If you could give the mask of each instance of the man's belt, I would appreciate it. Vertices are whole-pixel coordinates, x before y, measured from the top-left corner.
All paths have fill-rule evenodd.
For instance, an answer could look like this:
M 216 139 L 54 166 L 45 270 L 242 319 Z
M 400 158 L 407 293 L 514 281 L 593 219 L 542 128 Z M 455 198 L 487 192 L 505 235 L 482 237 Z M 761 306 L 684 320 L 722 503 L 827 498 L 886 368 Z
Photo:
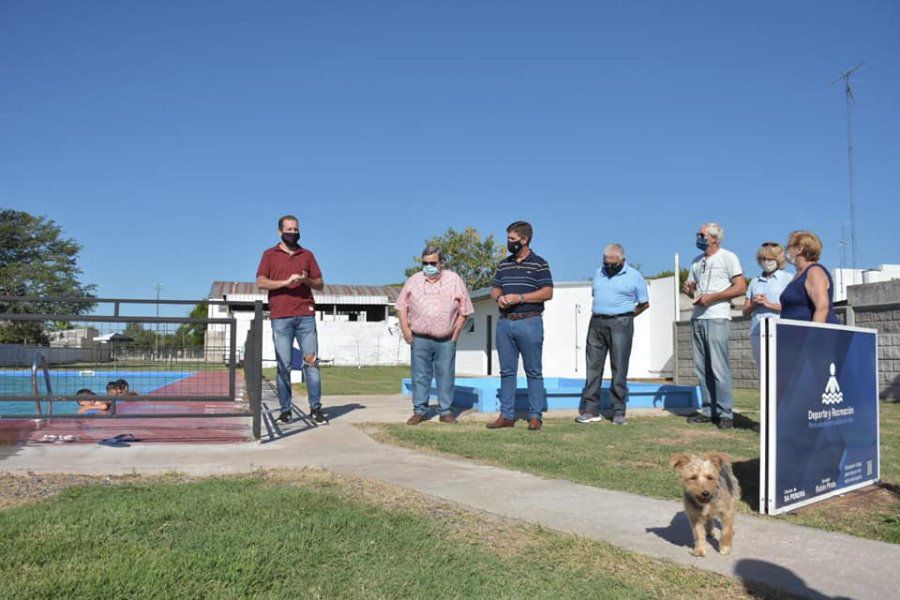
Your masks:
M 525 312 L 502 314 L 500 315 L 500 319 L 519 320 L 526 319 L 534 317 L 542 316 L 542 311 L 528 311 L 530 312 Z
M 631 317 L 635 316 L 635 311 L 631 311 L 614 315 L 594 314 L 592 316 L 597 318 L 606 319 L 610 319 L 620 317 L 624 317 L 628 316 Z
M 444 337 L 439 337 L 423 334 L 413 332 L 413 336 L 416 337 L 425 339 L 437 342 L 444 342 L 452 340 L 452 334 Z

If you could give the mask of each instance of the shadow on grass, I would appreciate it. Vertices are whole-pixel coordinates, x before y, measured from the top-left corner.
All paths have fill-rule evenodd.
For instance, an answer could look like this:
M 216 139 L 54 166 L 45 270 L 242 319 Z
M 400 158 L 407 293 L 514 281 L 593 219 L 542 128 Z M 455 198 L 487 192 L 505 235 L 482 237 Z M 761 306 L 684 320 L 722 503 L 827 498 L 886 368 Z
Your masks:
M 759 422 L 752 419 L 741 413 L 734 413 L 733 426 L 738 429 L 748 429 L 758 433 L 760 430 L 760 426 Z
M 806 598 L 814 600 L 847 600 L 843 597 L 832 597 L 821 593 L 808 587 L 803 579 L 788 569 L 762 560 L 744 559 L 738 561 L 735 567 L 735 575 L 742 580 L 747 593 L 754 598 L 783 598 L 785 594 L 795 597 Z
M 741 487 L 741 501 L 745 503 L 754 512 L 758 512 L 759 492 L 759 476 L 760 462 L 759 458 L 745 460 L 732 463 L 732 469 Z

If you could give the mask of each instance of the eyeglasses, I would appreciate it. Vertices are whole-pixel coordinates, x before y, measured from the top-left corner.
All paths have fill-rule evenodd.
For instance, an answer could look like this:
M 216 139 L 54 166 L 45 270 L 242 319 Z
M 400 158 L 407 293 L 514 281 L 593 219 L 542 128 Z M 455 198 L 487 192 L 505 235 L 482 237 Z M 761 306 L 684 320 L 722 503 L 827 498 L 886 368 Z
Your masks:
M 761 244 L 761 247 L 776 247 L 780 246 L 780 244 L 776 242 L 765 242 Z
M 422 265 L 425 266 L 438 266 L 440 262 L 436 261 L 422 261 Z
M 705 257 L 702 259 L 701 260 L 701 273 L 705 273 L 705 270 L 707 265 L 707 261 Z

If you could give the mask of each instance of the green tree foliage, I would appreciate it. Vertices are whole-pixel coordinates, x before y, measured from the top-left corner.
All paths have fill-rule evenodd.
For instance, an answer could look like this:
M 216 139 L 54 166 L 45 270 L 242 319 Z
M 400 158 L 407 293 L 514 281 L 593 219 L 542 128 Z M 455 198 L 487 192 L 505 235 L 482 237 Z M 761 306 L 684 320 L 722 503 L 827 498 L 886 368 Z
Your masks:
M 672 270 L 666 270 L 649 277 L 647 279 L 659 279 L 667 277 L 671 277 L 675 272 Z M 689 273 L 689 269 L 685 268 L 681 268 L 679 271 L 679 287 L 685 283 L 687 279 Z
M 165 325 L 157 326 L 153 324 L 128 323 L 122 333 L 133 341 L 127 342 L 129 347 L 144 350 L 164 348 L 171 349 L 203 347 L 204 339 L 207 323 L 188 323 L 182 324 L 173 332 L 168 332 Z M 193 318 L 207 318 L 207 304 L 198 304 L 192 310 L 189 316 Z
M 0 212 L 0 296 L 56 297 L 92 297 L 96 286 L 81 283 L 79 279 L 82 272 L 78 265 L 78 256 L 82 246 L 77 241 L 63 236 L 62 229 L 53 221 L 41 216 L 34 216 L 26 212 L 2 208 Z M 76 315 L 88 312 L 95 306 L 92 302 L 74 303 L 55 303 L 37 299 L 26 301 L 0 301 L 0 313 L 50 314 L 57 313 Z M 23 343 L 42 343 L 46 341 L 44 324 L 37 322 L 4 321 L 0 317 L 0 342 Z
M 122 333 L 133 341 L 127 343 L 132 347 L 144 349 L 150 349 L 160 345 L 160 335 L 151 330 L 145 329 L 143 325 L 139 323 L 129 322 Z
M 445 267 L 459 274 L 471 290 L 490 286 L 498 263 L 505 255 L 505 248 L 495 241 L 493 234 L 483 238 L 474 227 L 467 227 L 462 232 L 450 228 L 442 235 L 427 239 L 423 248 L 429 246 L 440 249 L 444 257 Z M 413 265 L 405 271 L 407 277 L 413 275 L 421 269 L 421 256 L 416 254 L 413 258 Z
M 203 346 L 207 323 L 187 323 L 179 326 L 175 334 L 175 342 L 178 346 L 185 347 L 196 347 Z M 206 304 L 197 304 L 188 316 L 191 318 L 206 318 L 208 313 Z

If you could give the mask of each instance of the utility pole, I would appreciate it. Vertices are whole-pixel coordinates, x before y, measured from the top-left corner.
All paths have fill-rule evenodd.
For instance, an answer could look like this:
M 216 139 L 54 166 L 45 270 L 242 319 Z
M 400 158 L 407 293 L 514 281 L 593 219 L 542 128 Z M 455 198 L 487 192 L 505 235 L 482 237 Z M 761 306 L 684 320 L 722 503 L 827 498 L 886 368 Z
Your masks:
M 156 318 L 159 319 L 159 303 L 161 290 L 163 287 L 163 283 L 156 283 L 154 287 L 156 291 Z M 156 333 L 154 337 L 154 353 L 158 359 L 159 347 L 159 323 L 157 322 L 155 327 Z
M 848 169 L 849 179 L 851 252 L 854 284 L 858 267 L 858 251 L 856 221 L 855 192 L 855 181 L 853 161 L 852 116 L 852 106 L 854 99 L 850 79 L 851 75 L 864 65 L 860 63 L 842 73 L 840 78 L 832 83 L 844 82 L 846 107 L 848 149 Z

